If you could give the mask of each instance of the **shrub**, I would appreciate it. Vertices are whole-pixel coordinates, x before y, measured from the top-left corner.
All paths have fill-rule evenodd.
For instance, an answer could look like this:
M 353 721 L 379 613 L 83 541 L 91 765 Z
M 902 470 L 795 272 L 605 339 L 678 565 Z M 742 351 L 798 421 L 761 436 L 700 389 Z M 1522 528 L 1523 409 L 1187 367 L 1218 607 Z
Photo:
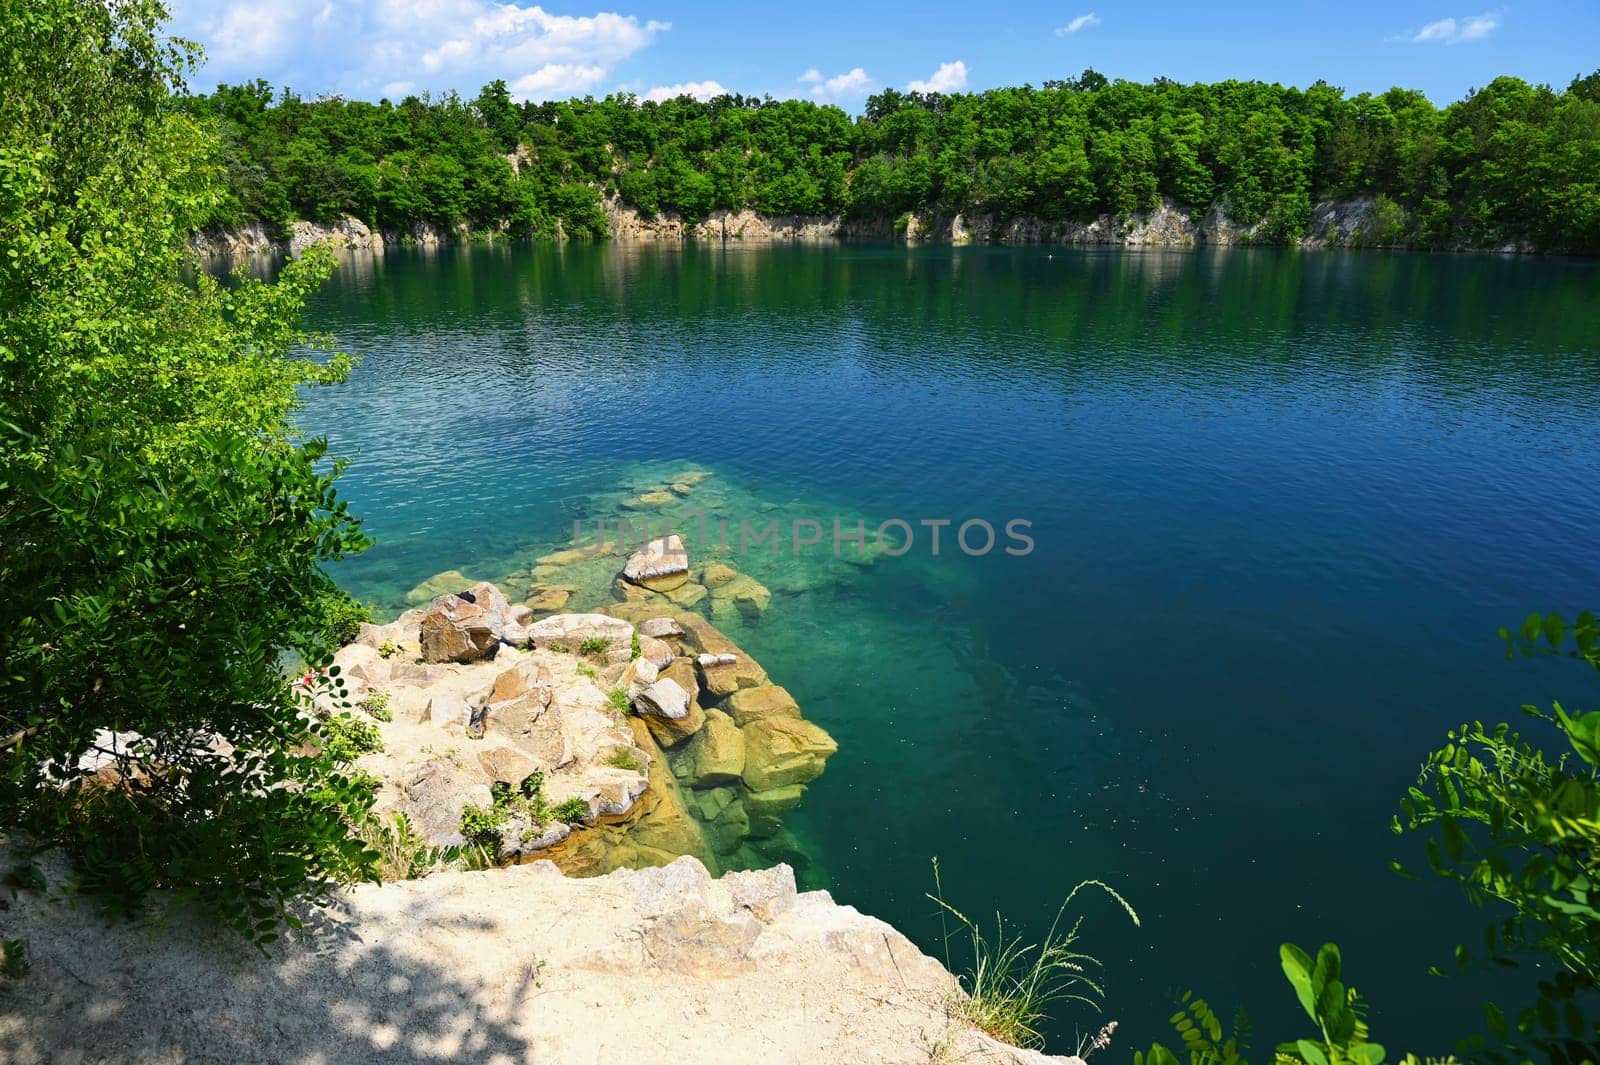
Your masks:
M 241 277 L 226 285 L 191 270 L 186 238 L 220 202 L 214 138 L 173 104 L 191 55 L 164 30 L 157 0 L 101 4 L 40 0 L 7 18 L 0 88 L 7 112 L 0 135 L 0 483 L 0 587 L 27 592 L 0 596 L 0 824 L 60 844 L 76 864 L 70 887 L 96 895 L 113 912 L 133 913 L 154 888 L 175 906 L 199 905 L 259 944 L 272 940 L 292 898 L 326 899 L 338 883 L 372 877 L 374 856 L 349 833 L 373 801 L 326 756 L 295 755 L 307 733 L 281 663 L 326 661 L 338 619 L 345 628 L 353 611 L 321 567 L 368 544 L 333 488 L 341 469 L 321 442 L 302 440 L 291 422 L 303 386 L 344 380 L 350 359 L 306 355 L 331 346 L 299 325 L 303 303 L 333 267 L 319 250 L 285 266 L 273 284 Z M 115 785 L 60 779 L 52 769 L 74 764 L 104 730 L 139 733 L 145 741 L 107 753 Z M 233 747 L 227 759 L 214 754 L 214 737 Z
M 359 634 L 360 626 L 373 620 L 372 608 L 337 590 L 324 603 L 327 637 L 331 645 L 338 647 L 351 643 Z
M 486 849 L 492 852 L 498 848 L 503 830 L 508 819 L 508 813 L 504 806 L 497 802 L 486 808 L 471 804 L 465 807 L 461 816 L 459 827 L 461 833 L 469 843 Z
M 395 812 L 387 822 L 374 816 L 363 822 L 359 830 L 360 838 L 378 855 L 377 864 L 381 878 L 386 881 L 420 879 L 435 871 L 456 868 L 483 868 L 488 864 L 481 847 L 470 844 L 466 847 L 439 847 L 430 844 L 414 830 L 409 819 L 403 813 Z
M 393 719 L 392 713 L 388 708 L 391 698 L 390 693 L 378 691 L 370 693 L 361 699 L 358 705 L 366 713 L 377 720 L 387 722 Z
M 323 753 L 336 763 L 348 763 L 363 754 L 377 752 L 383 749 L 381 734 L 374 723 L 347 713 L 331 716 L 318 725 Z
M 20 979 L 32 969 L 26 953 L 26 944 L 19 940 L 0 940 L 0 978 L 9 979 Z
M 598 673 L 594 667 L 586 663 L 580 661 L 576 666 L 576 670 L 579 675 L 592 679 L 598 678 Z
M 391 641 L 385 640 L 377 650 L 381 658 L 386 659 L 393 657 L 399 650 L 398 646 Z
M 610 641 L 603 637 L 587 637 L 580 642 L 578 650 L 580 654 L 587 655 L 605 654 L 609 650 Z
M 625 716 L 631 709 L 626 691 L 620 687 L 610 689 L 607 694 L 608 700 L 614 709 Z
M 581 798 L 573 797 L 562 801 L 554 806 L 551 811 L 552 815 L 558 820 L 569 823 L 578 823 L 587 820 L 589 811 L 586 803 Z

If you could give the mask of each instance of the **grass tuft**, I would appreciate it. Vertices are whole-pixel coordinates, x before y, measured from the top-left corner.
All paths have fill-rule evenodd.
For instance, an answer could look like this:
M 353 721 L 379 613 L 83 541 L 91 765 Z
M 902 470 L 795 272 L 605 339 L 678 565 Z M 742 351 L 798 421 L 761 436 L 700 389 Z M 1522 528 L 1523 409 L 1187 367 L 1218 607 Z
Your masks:
M 944 899 L 938 860 L 933 861 L 935 891 L 927 896 L 941 908 L 946 967 L 952 970 L 950 955 L 951 936 L 965 933 L 972 964 L 959 979 L 964 995 L 953 1008 L 957 1016 L 1001 1041 L 1021 1048 L 1038 1049 L 1044 1044 L 1040 1028 L 1056 1004 L 1074 1002 L 1099 1010 L 1104 990 L 1089 973 L 1101 966 L 1097 959 L 1074 949 L 1082 926 L 1081 916 L 1066 926 L 1067 908 L 1083 888 L 1098 888 L 1117 902 L 1138 927 L 1138 914 L 1120 894 L 1100 880 L 1081 881 L 1065 897 L 1045 938 L 1037 943 L 1027 943 L 1020 933 L 1009 931 L 1002 916 L 996 913 L 992 935 Z M 953 931 L 945 918 L 954 918 L 960 927 Z

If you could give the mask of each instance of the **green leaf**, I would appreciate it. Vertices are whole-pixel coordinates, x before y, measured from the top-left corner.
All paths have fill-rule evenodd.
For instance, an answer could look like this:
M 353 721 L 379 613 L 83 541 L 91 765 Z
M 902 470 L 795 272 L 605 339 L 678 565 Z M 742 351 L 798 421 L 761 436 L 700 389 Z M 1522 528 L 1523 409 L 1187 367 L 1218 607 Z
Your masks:
M 1306 1039 L 1300 1039 L 1295 1042 L 1295 1046 L 1301 1058 L 1309 1065 L 1329 1065 L 1328 1058 L 1322 1045 Z
M 1315 1004 L 1316 998 L 1312 981 L 1312 962 L 1309 955 L 1292 943 L 1285 943 L 1280 946 L 1280 955 L 1282 970 L 1293 988 L 1300 1003 L 1309 1018 L 1316 1020 Z

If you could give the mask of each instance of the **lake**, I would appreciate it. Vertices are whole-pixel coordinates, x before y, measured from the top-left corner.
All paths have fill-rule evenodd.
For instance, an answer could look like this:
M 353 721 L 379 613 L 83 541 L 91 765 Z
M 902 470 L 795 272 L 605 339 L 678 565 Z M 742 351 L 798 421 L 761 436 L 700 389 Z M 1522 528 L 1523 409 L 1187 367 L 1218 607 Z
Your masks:
M 1138 930 L 1108 900 L 1086 897 L 1083 948 L 1103 959 L 1118 1058 L 1168 1033 L 1171 994 L 1193 987 L 1224 1014 L 1248 1006 L 1262 1047 L 1303 1032 L 1276 957 L 1280 941 L 1341 943 L 1349 979 L 1374 1001 L 1373 1036 L 1392 1048 L 1442 1053 L 1481 1018 L 1477 986 L 1425 975 L 1460 940 L 1478 944 L 1484 917 L 1448 886 L 1402 880 L 1387 862 L 1418 855 L 1388 827 L 1399 797 L 1449 727 L 1471 718 L 1512 719 L 1523 702 L 1595 706 L 1600 687 L 1575 665 L 1506 661 L 1495 631 L 1534 610 L 1575 611 L 1600 604 L 1600 483 L 1591 466 L 1600 440 L 1600 263 L 1576 260 L 1227 249 L 1157 251 L 1026 248 L 495 246 L 395 253 L 346 265 L 315 301 L 311 321 L 365 358 L 348 385 L 311 396 L 302 422 L 353 459 L 341 484 L 378 546 L 335 572 L 349 590 L 394 612 L 412 586 L 442 569 L 494 577 L 619 515 L 618 502 L 689 465 L 712 472 L 693 508 L 732 522 L 732 561 L 774 591 L 770 607 L 728 629 L 841 745 L 788 824 L 810 862 L 800 880 L 893 923 L 935 955 L 941 953 L 929 859 L 940 858 L 946 897 L 974 917 L 1000 910 L 1037 935 L 1071 885 L 1091 876 L 1113 883 L 1141 913 Z M 914 535 L 899 557 L 834 558 L 834 533 L 900 520 Z M 1066 1011 L 1050 1032 L 1061 1054 L 1104 1018 Z M 737 551 L 739 522 L 785 537 Z M 792 529 L 814 520 L 823 542 L 794 551 Z M 1005 535 L 1014 519 L 1033 548 Z

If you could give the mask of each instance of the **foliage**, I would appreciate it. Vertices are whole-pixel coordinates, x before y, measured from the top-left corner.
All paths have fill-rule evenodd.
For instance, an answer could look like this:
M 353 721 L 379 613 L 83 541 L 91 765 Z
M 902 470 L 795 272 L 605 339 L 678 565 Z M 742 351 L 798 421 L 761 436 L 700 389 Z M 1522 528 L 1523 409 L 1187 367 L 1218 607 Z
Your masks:
M 328 640 L 332 646 L 341 647 L 352 642 L 359 635 L 360 625 L 374 620 L 371 605 L 361 603 L 342 591 L 336 591 L 324 603 Z
M 1600 252 L 1600 73 L 1574 81 L 1564 93 L 1505 76 L 1440 110 L 1418 90 L 1349 95 L 1321 81 L 1303 90 L 1258 82 L 1111 81 L 1091 70 L 1074 79 L 966 94 L 880 92 L 857 119 L 830 105 L 738 95 L 645 102 L 630 94 L 542 103 L 514 102 L 504 82 L 492 82 L 470 103 L 453 94 L 372 103 L 331 97 L 310 101 L 258 81 L 186 100 L 188 112 L 219 131 L 229 194 L 209 220 L 229 224 L 257 218 L 281 228 L 293 217 L 327 221 L 345 213 L 385 227 L 471 222 L 535 236 L 599 237 L 608 231 L 601 197 L 615 197 L 646 215 L 672 213 L 693 221 L 718 208 L 784 215 L 849 215 L 906 229 L 911 211 L 971 212 L 1061 220 L 1153 208 L 1163 197 L 1198 215 L 1219 206 L 1240 225 L 1262 224 L 1257 239 L 1284 243 L 1305 234 L 1314 200 L 1384 197 L 1383 234 L 1367 242 L 1492 246 L 1514 239 L 1561 251 Z
M 619 687 L 610 689 L 607 693 L 607 698 L 612 707 L 621 714 L 627 715 L 630 709 L 627 692 Z
M 1574 714 L 1557 702 L 1549 709 L 1523 706 L 1540 731 L 1528 739 L 1505 723 L 1488 726 L 1475 721 L 1450 731 L 1447 745 L 1429 756 L 1394 822 L 1395 832 L 1425 833 L 1427 861 L 1435 875 L 1460 883 L 1477 906 L 1495 905 L 1497 918 L 1485 929 L 1482 952 L 1456 947 L 1457 968 L 1484 965 L 1515 973 L 1533 961 L 1533 1003 L 1513 1012 L 1493 1003 L 1485 1006 L 1486 1024 L 1494 1039 L 1515 1056 L 1538 1054 L 1556 1063 L 1600 1058 L 1600 923 L 1600 710 Z M 1571 625 L 1558 615 L 1532 615 L 1516 633 L 1501 630 L 1510 654 L 1566 656 L 1600 669 L 1600 629 L 1593 614 L 1585 611 Z M 1479 1037 L 1462 1048 L 1496 1061 L 1509 1059 Z
M 571 653 L 570 647 L 562 641 L 552 641 L 548 646 L 548 650 L 555 653 Z
M 447 869 L 483 869 L 490 864 L 481 847 L 470 845 L 463 847 L 440 847 L 431 845 L 416 831 L 403 813 L 395 812 L 387 822 L 375 816 L 369 818 L 360 825 L 359 835 L 363 842 L 378 855 L 377 866 L 381 879 L 387 881 L 420 879 L 436 871 Z
M 1382 1065 L 1388 1053 L 1383 1046 L 1369 1040 L 1365 1005 L 1356 992 L 1342 981 L 1340 952 L 1335 944 L 1324 944 L 1314 958 L 1293 944 L 1285 943 L 1280 949 L 1281 966 L 1304 1012 L 1316 1026 L 1316 1036 L 1280 1043 L 1273 1060 L 1284 1065 Z M 1228 1037 L 1224 1040 L 1221 1020 L 1207 1002 L 1186 991 L 1171 1021 L 1193 1065 L 1244 1065 L 1250 1037 L 1248 1018 L 1241 1011 L 1235 1015 Z M 1157 1042 L 1146 1052 L 1135 1052 L 1134 1065 L 1179 1065 L 1177 1054 Z M 1409 1055 L 1402 1059 L 1408 1065 L 1417 1065 L 1416 1057 Z
M 188 269 L 186 238 L 222 204 L 218 141 L 172 103 L 193 57 L 187 45 L 164 36 L 156 0 L 101 4 L 70 0 L 0 0 L 0 93 L 7 105 L 0 131 L 0 526 L 0 587 L 24 591 L 0 597 L 0 822 L 61 844 L 76 860 L 75 887 L 95 893 L 114 911 L 132 913 L 151 889 L 166 888 L 174 904 L 197 903 L 259 943 L 271 940 L 291 897 L 324 898 L 338 884 L 372 876 L 372 855 L 348 834 L 372 801 L 328 757 L 298 755 L 307 732 L 281 663 L 325 661 L 339 594 L 321 567 L 368 543 L 333 490 L 341 466 L 328 462 L 323 442 L 300 440 L 291 421 L 302 386 L 342 381 L 351 363 L 298 325 L 303 302 L 333 266 L 319 253 L 287 265 L 276 282 L 217 283 Z M 105 761 L 97 780 L 75 770 L 85 753 Z
M 382 751 L 383 744 L 380 732 L 374 723 L 347 713 L 340 713 L 329 717 L 319 723 L 315 730 L 324 753 L 337 764 L 347 763 L 364 754 Z
M 576 667 L 576 672 L 580 675 L 590 679 L 594 679 L 598 677 L 598 671 L 591 665 L 580 661 Z
M 19 979 L 27 975 L 32 966 L 27 957 L 26 944 L 19 940 L 0 940 L 0 979 Z
M 588 806 L 581 798 L 571 797 L 555 805 L 550 812 L 555 819 L 565 822 L 572 823 L 582 822 L 588 818 Z
M 363 697 L 358 704 L 361 709 L 376 720 L 385 722 L 392 721 L 393 714 L 389 707 L 391 697 L 388 692 L 374 691 Z
M 497 847 L 509 816 L 506 806 L 497 801 L 486 808 L 470 803 L 464 808 L 459 825 L 460 832 L 470 844 L 492 850 Z
M 1132 907 L 1112 888 L 1097 880 L 1082 881 L 1066 895 L 1046 935 L 1038 944 L 1027 944 L 1021 934 L 1008 931 L 1002 917 L 996 913 L 993 939 L 984 933 L 978 924 L 943 899 L 938 859 L 933 860 L 935 891 L 927 896 L 939 906 L 942 918 L 953 917 L 965 932 L 971 963 L 961 981 L 965 996 L 954 1006 L 958 1016 L 1005 1043 L 1033 1049 L 1043 1044 L 1040 1026 L 1056 1003 L 1072 1001 L 1098 1009 L 1104 991 L 1087 973 L 1100 965 L 1092 956 L 1073 950 L 1081 929 L 1081 916 L 1068 927 L 1063 924 L 1068 906 L 1085 887 L 1097 887 L 1120 905 L 1137 927 L 1139 919 Z M 946 968 L 952 968 L 949 953 L 951 933 L 947 925 L 943 934 Z
M 609 650 L 610 642 L 606 637 L 585 637 L 580 643 L 578 650 L 581 655 L 593 655 L 604 654 Z
M 391 641 L 385 640 L 377 650 L 381 658 L 387 659 L 397 654 L 399 650 L 398 646 Z
M 624 747 L 617 747 L 607 757 L 604 764 L 610 767 L 631 771 L 639 772 L 643 769 L 632 749 Z

